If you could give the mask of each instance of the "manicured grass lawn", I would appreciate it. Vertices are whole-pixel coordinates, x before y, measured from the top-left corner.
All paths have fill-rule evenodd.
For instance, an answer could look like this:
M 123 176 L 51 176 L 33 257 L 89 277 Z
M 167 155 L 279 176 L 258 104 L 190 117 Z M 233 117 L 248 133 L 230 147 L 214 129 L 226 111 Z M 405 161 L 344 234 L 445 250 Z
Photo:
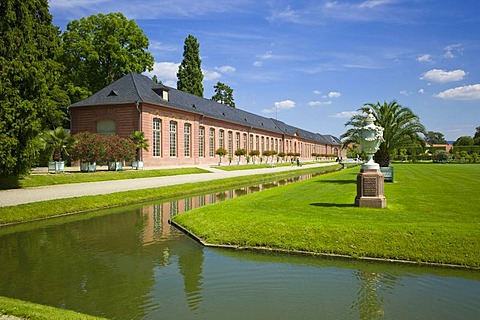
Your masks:
M 55 200 L 5 207 L 0 207 L 0 226 L 4 224 L 29 221 L 62 215 L 115 207 L 139 203 L 150 202 L 196 195 L 225 190 L 231 188 L 246 186 L 268 182 L 304 174 L 326 172 L 339 169 L 341 165 L 331 165 L 333 166 L 308 168 L 292 171 L 246 176 L 195 183 L 140 190 L 136 190 L 103 195 L 81 197 Z
M 73 311 L 60 309 L 56 308 L 32 303 L 4 297 L 0 297 L 0 315 L 3 314 L 13 315 L 25 319 L 47 320 L 54 319 L 62 319 L 69 320 L 80 319 L 84 320 L 105 319 L 78 313 Z
M 226 171 L 251 170 L 254 169 L 266 168 L 270 168 L 271 164 L 270 163 L 248 164 L 237 165 L 237 164 L 233 162 L 231 162 L 235 164 L 230 165 L 214 166 L 213 165 L 214 168 Z M 275 166 L 278 167 L 292 166 L 291 162 L 285 162 L 281 163 L 276 163 Z M 305 162 L 301 164 L 303 165 L 320 163 L 318 162 Z M 296 166 L 296 163 L 293 165 Z
M 284 250 L 297 250 L 318 253 L 329 253 L 360 257 L 406 260 L 420 262 L 455 264 L 480 268 L 480 165 L 436 164 L 395 164 L 395 183 L 385 183 L 385 195 L 387 199 L 387 209 L 358 208 L 353 206 L 356 190 L 356 177 L 359 167 L 341 171 L 294 184 L 276 188 L 187 212 L 174 217 L 175 221 L 208 243 L 233 245 L 249 247 L 265 247 Z
M 19 187 L 30 187 L 61 184 L 76 183 L 101 181 L 129 179 L 155 177 L 202 173 L 207 173 L 208 171 L 194 167 L 189 168 L 179 168 L 150 170 L 136 170 L 114 171 L 101 171 L 85 173 L 79 172 L 69 172 L 62 174 L 34 174 L 23 177 L 19 181 Z M 0 189 L 5 188 L 0 185 Z

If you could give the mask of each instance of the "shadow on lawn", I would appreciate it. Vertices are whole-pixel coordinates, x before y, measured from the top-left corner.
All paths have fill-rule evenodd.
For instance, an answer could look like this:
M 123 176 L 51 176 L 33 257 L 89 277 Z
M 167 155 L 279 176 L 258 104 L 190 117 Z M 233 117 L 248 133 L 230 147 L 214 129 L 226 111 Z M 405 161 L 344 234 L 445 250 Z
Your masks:
M 340 208 L 349 207 L 353 207 L 356 205 L 352 204 L 347 204 L 329 203 L 312 203 L 309 205 L 313 206 L 324 207 L 336 207 Z
M 356 180 L 331 180 L 325 179 L 327 180 L 318 180 L 314 182 L 323 183 L 328 183 L 345 184 L 356 184 Z

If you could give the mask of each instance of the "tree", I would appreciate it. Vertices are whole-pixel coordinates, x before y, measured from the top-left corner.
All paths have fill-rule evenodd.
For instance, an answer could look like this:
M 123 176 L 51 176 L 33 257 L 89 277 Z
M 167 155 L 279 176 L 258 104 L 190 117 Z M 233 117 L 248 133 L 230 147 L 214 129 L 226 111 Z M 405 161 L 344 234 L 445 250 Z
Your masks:
M 46 144 L 51 147 L 51 158 L 55 161 L 61 161 L 63 157 L 63 154 L 69 155 L 69 151 L 73 148 L 76 142 L 75 138 L 71 137 L 69 132 L 65 131 L 63 127 L 58 127 L 53 130 L 46 131 L 43 136 L 43 138 Z
M 476 131 L 473 138 L 476 139 L 480 138 L 480 126 L 478 126 L 477 128 L 476 126 Z
M 213 97 L 212 95 L 212 100 L 219 102 L 219 103 L 227 105 L 231 107 L 235 108 L 235 104 L 233 96 L 233 89 L 231 88 L 227 85 L 221 82 L 217 82 L 217 83 L 214 87 L 215 91 L 215 95 Z
M 201 68 L 201 61 L 199 51 L 199 44 L 194 36 L 190 35 L 185 39 L 184 46 L 183 59 L 179 67 L 177 75 L 178 80 L 177 84 L 177 88 L 182 91 L 193 94 L 200 97 L 203 97 L 204 90 L 202 82 L 203 80 L 203 74 Z
M 69 22 L 61 37 L 62 39 L 64 52 L 62 60 L 68 71 L 71 95 L 75 92 L 82 96 L 86 93 L 91 94 L 101 89 L 130 72 L 140 73 L 153 70 L 154 57 L 147 51 L 149 44 L 149 40 L 133 19 L 128 21 L 122 13 L 100 14 L 94 15 Z M 73 97 L 71 102 L 76 102 L 78 97 Z
M 409 108 L 402 106 L 395 101 L 385 102 L 382 105 L 379 101 L 375 104 L 369 102 L 357 110 L 363 112 L 363 114 L 355 114 L 344 126 L 352 126 L 341 137 L 345 146 L 351 143 L 360 144 L 360 129 L 364 126 L 367 113 L 371 110 L 376 120 L 375 124 L 384 128 L 383 141 L 380 146 L 374 157 L 375 161 L 382 167 L 387 167 L 390 163 L 390 157 L 396 150 L 406 146 L 419 145 L 423 145 L 424 141 L 420 138 L 419 133 L 426 134 L 424 126 L 419 122 L 419 117 L 412 112 Z
M 470 146 L 474 145 L 474 140 L 472 137 L 468 136 L 461 136 L 452 144 L 455 146 Z
M 447 144 L 447 142 L 445 139 L 443 134 L 439 132 L 429 131 L 428 131 L 425 136 L 425 141 L 431 145 L 434 144 Z
M 135 131 L 130 135 L 130 139 L 132 140 L 135 145 L 136 149 L 136 153 L 135 160 L 137 161 L 141 161 L 141 151 L 142 149 L 146 151 L 148 151 L 149 146 L 148 141 L 149 140 L 144 137 L 144 132 L 139 131 Z
M 223 156 L 224 157 L 228 153 L 226 149 L 222 148 L 218 148 L 215 152 L 215 154 L 219 156 L 219 165 L 221 164 Z
M 59 125 L 62 121 L 63 114 L 58 103 L 58 78 L 61 71 L 61 65 L 55 61 L 60 44 L 58 28 L 53 26 L 47 0 L 2 0 L 0 4 L 0 134 L 0 176 L 15 178 L 22 174 L 29 173 L 39 156 L 38 139 L 39 134 L 49 127 Z
M 240 163 L 241 157 L 241 156 L 245 156 L 247 153 L 246 149 L 237 149 L 235 152 L 235 154 L 238 158 L 238 164 Z

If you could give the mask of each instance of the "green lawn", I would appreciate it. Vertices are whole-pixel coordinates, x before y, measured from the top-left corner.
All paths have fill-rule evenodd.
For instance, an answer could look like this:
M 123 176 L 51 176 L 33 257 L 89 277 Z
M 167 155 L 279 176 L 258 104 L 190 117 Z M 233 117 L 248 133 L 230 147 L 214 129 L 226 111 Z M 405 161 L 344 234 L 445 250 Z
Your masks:
M 349 169 L 287 186 L 275 188 L 190 211 L 174 217 L 175 221 L 208 243 L 233 245 L 249 247 L 264 247 L 283 250 L 295 250 L 346 255 L 354 257 L 367 257 L 451 264 L 480 268 L 480 165 L 436 164 L 395 164 L 395 183 L 385 183 L 385 195 L 387 199 L 387 209 L 358 208 L 353 206 L 356 190 L 356 177 L 359 167 Z
M 85 320 L 106 319 L 87 315 L 68 310 L 60 309 L 48 306 L 41 305 L 19 300 L 5 297 L 0 297 L 0 315 L 5 314 L 16 316 L 23 319 L 50 320 L 50 319 L 81 320 L 79 319 Z
M 327 172 L 340 169 L 340 165 L 332 165 L 332 166 L 308 168 L 293 171 L 279 172 L 274 172 L 267 174 L 261 174 L 224 179 L 195 183 L 121 192 L 103 195 L 89 196 L 54 200 L 4 207 L 0 207 L 0 225 L 12 223 L 24 222 L 63 215 L 134 204 L 171 199 L 225 190 L 229 188 L 234 188 L 268 182 L 300 175 L 305 174 Z
M 188 168 L 176 168 L 152 170 L 136 170 L 114 171 L 101 171 L 85 173 L 79 172 L 69 172 L 62 174 L 32 174 L 21 178 L 18 182 L 17 187 L 23 188 L 28 187 L 32 187 L 48 185 L 89 182 L 113 180 L 131 179 L 140 178 L 156 177 L 202 173 L 208 173 L 209 171 L 194 167 Z M 0 182 L 0 189 L 4 189 L 11 188 L 13 182 L 9 181 L 5 181 L 4 183 Z

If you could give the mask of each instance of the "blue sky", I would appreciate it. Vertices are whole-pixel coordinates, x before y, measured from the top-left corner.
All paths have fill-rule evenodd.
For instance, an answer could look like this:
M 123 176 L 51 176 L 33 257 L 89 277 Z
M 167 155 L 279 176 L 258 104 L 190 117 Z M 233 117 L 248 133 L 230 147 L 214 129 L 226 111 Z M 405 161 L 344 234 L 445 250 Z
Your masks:
M 50 0 L 50 8 L 55 24 L 63 30 L 69 21 L 100 13 L 121 12 L 129 19 L 134 19 L 150 40 L 149 51 L 155 56 L 155 70 L 148 75 L 156 74 L 166 85 L 176 87 L 176 73 L 182 58 L 184 40 L 190 33 L 198 39 L 204 77 L 205 98 L 212 98 L 214 85 L 219 81 L 229 85 L 234 91 L 234 97 L 237 108 L 279 120 L 315 132 L 340 136 L 346 129 L 344 125 L 353 113 L 365 103 L 394 100 L 416 113 L 428 131 L 441 131 L 449 141 L 464 135 L 472 136 L 480 122 L 480 0 L 336 0 L 299 1 L 269 0 L 265 1 L 243 0 L 228 1 L 212 0 Z

